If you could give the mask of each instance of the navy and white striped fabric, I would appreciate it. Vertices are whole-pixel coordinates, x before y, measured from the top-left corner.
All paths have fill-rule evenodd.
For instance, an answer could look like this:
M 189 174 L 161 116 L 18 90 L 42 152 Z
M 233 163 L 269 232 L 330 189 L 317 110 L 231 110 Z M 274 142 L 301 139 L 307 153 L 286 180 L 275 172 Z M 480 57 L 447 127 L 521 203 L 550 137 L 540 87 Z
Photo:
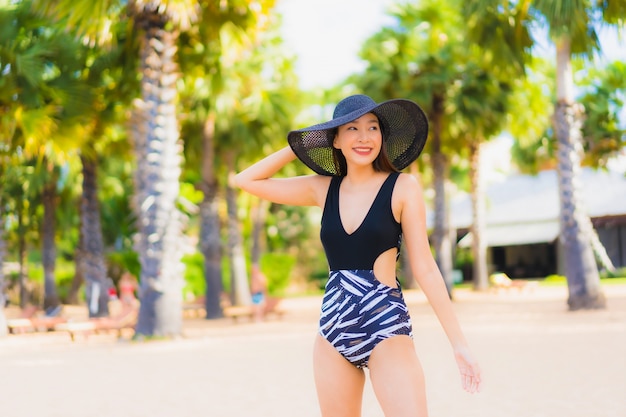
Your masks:
M 331 270 L 322 304 L 319 333 L 336 348 L 338 352 L 358 368 L 366 367 L 371 353 L 374 348 L 379 342 L 395 335 L 407 335 L 412 337 L 412 327 L 407 306 L 403 298 L 399 283 L 396 289 L 383 284 L 376 279 L 372 270 Z

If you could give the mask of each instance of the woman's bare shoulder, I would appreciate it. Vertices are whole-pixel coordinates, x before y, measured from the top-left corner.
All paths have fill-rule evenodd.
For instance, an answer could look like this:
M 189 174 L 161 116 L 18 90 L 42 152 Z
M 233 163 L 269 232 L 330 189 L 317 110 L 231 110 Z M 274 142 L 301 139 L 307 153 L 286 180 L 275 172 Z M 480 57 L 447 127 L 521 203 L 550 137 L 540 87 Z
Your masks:
M 402 218 L 404 214 L 411 213 L 416 214 L 415 210 L 419 210 L 423 203 L 422 188 L 418 180 L 414 175 L 406 173 L 401 173 L 398 178 L 394 190 L 392 200 L 392 209 L 394 213 L 394 217 L 398 220 Z
M 418 180 L 414 175 L 407 173 L 400 173 L 396 183 L 396 189 L 404 196 L 411 196 L 416 194 L 421 194 L 421 186 Z

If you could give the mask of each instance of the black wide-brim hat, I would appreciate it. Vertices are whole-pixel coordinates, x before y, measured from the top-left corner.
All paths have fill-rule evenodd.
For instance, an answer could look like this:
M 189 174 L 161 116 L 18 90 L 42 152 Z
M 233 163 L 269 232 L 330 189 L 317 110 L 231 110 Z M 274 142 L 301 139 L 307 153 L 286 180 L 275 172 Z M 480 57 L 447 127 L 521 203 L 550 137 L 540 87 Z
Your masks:
M 367 113 L 373 113 L 378 117 L 383 135 L 383 142 L 390 160 L 397 170 L 401 170 L 405 168 L 418 158 L 424 147 L 428 134 L 428 121 L 424 112 L 415 102 L 404 99 L 393 99 L 378 104 L 367 95 L 352 95 L 339 102 L 334 110 L 333 119 L 327 122 L 288 132 L 288 143 L 298 158 L 316 173 L 321 175 L 334 176 L 339 175 L 333 159 L 333 144 L 336 128 L 347 123 L 355 120 Z

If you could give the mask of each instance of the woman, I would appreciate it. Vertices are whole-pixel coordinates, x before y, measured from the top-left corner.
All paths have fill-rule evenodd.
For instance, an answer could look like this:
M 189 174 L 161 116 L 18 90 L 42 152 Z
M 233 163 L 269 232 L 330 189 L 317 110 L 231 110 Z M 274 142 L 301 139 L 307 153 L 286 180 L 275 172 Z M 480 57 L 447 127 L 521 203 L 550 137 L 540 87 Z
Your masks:
M 480 369 L 471 354 L 452 307 L 443 279 L 433 258 L 428 244 L 422 188 L 412 175 L 398 173 L 417 158 L 423 149 L 428 131 L 427 119 L 419 106 L 409 100 L 395 99 L 378 104 L 365 95 L 355 95 L 342 100 L 336 107 L 331 121 L 288 133 L 288 146 L 268 156 L 235 176 L 235 184 L 248 192 L 276 203 L 284 204 L 318 206 L 323 209 L 320 235 L 330 267 L 330 274 L 322 304 L 319 331 L 314 344 L 314 376 L 322 415 L 326 417 L 360 416 L 365 376 L 363 368 L 368 367 L 373 388 L 385 416 L 428 416 L 423 372 L 413 343 L 411 321 L 396 276 L 396 263 L 403 236 L 413 275 L 427 297 L 451 343 L 461 375 L 462 387 L 469 392 L 478 392 L 481 380 Z M 287 178 L 272 178 L 278 171 L 297 157 L 318 175 Z
M 136 302 L 136 298 L 135 293 L 138 287 L 137 280 L 130 272 L 126 271 L 122 275 L 118 284 L 119 286 L 119 297 L 121 301 L 123 309 L 125 310 L 128 308 L 135 307 Z

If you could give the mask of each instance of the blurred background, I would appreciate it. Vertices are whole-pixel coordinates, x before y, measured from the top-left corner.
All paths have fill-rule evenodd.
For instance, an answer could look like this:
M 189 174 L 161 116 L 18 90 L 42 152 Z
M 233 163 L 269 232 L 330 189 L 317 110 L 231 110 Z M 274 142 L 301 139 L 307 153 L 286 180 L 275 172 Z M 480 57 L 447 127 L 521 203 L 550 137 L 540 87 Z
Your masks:
M 406 171 L 418 177 L 426 190 L 430 240 L 451 297 L 459 285 L 482 291 L 497 285 L 567 285 L 569 309 L 604 308 L 603 286 L 626 276 L 626 172 L 625 133 L 626 50 L 622 41 L 626 5 L 620 1 L 595 2 L 462 0 L 378 1 L 233 0 L 87 1 L 0 1 L 0 255 L 0 302 L 25 309 L 29 305 L 49 313 L 65 305 L 87 306 L 90 317 L 109 317 L 109 301 L 121 294 L 121 277 L 128 272 L 138 283 L 132 291 L 140 303 L 136 332 L 145 335 L 178 335 L 185 304 L 202 305 L 206 319 L 222 318 L 227 306 L 250 305 L 250 265 L 258 265 L 267 277 L 269 295 L 277 298 L 320 293 L 329 271 L 318 236 L 319 208 L 277 206 L 244 194 L 229 186 L 229 176 L 286 144 L 286 132 L 331 118 L 335 103 L 349 94 L 364 93 L 379 101 L 401 97 L 416 101 L 427 113 L 431 129 L 424 154 Z M 310 175 L 305 166 L 296 161 L 278 175 Z M 414 285 L 403 257 L 397 274 L 406 288 Z

